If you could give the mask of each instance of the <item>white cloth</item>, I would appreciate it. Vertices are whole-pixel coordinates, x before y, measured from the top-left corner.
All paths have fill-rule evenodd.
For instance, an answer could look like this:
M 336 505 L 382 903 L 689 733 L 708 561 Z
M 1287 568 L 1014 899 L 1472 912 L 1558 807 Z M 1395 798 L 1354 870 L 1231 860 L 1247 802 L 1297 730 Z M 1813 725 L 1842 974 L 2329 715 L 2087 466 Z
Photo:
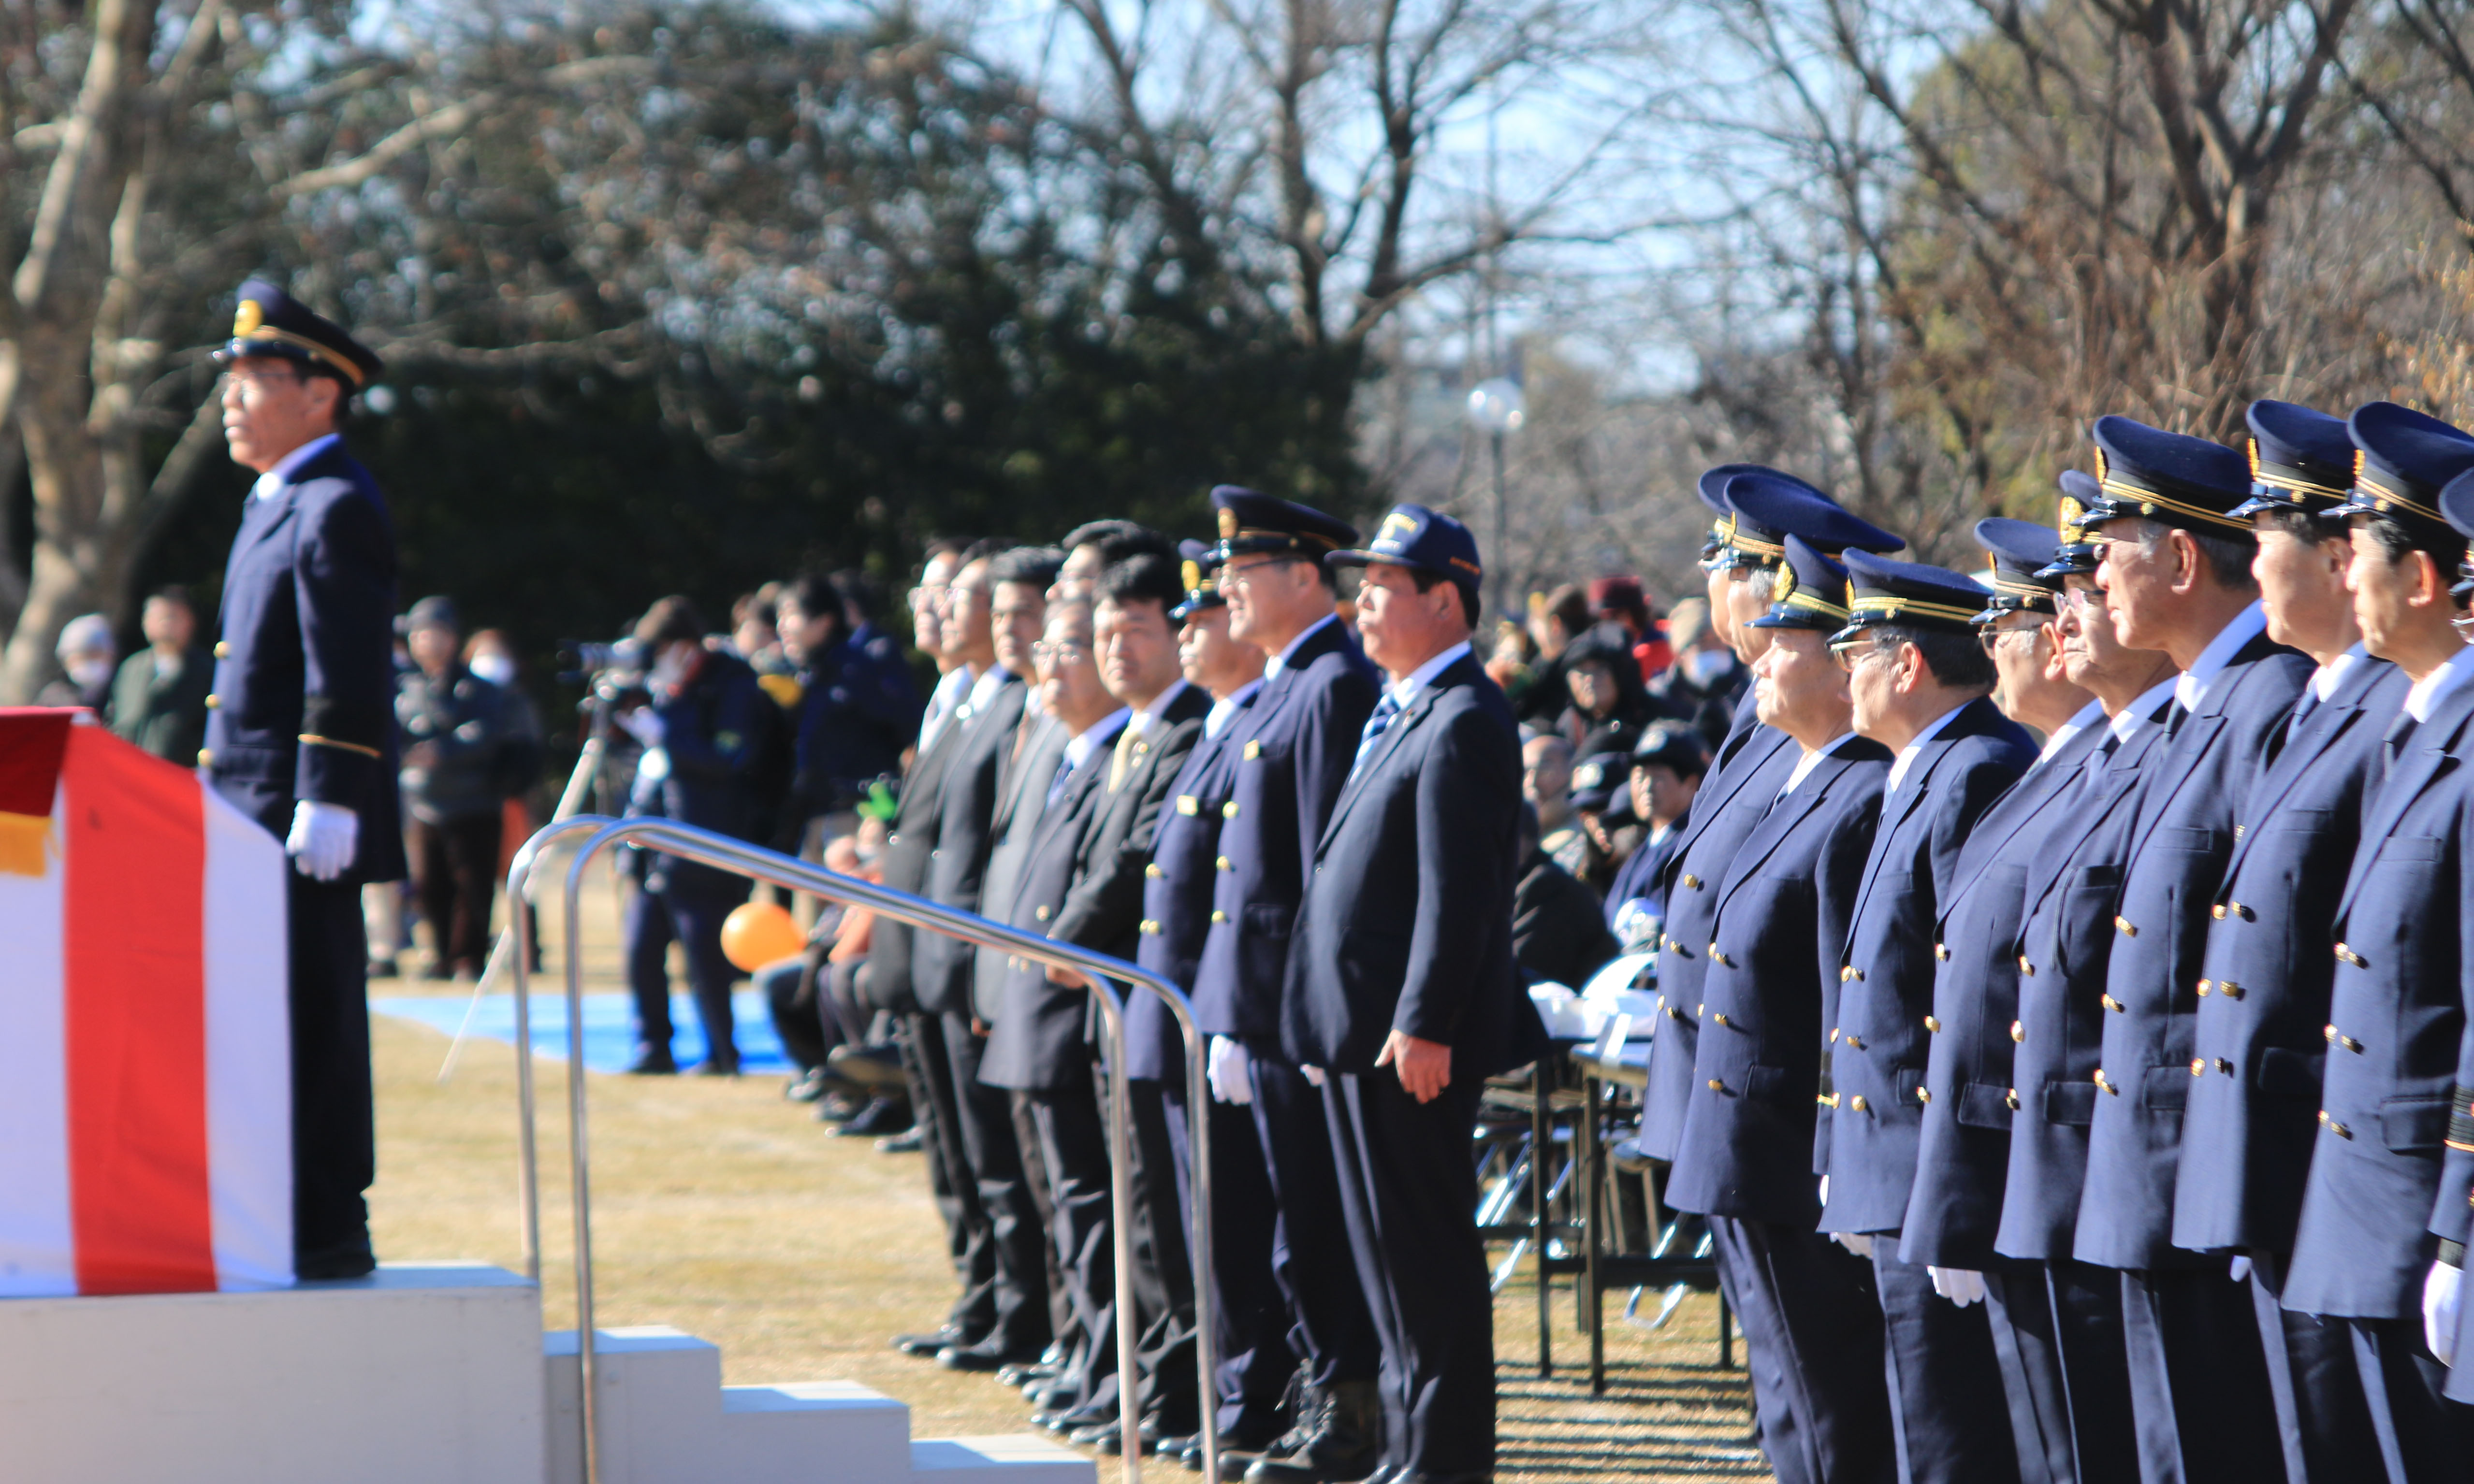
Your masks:
M 1806 751 L 1772 802 L 1787 798 L 1807 779 L 1824 758 L 1841 750 L 1858 734 L 1849 730 L 1817 749 Z
M 1215 1035 L 1210 1040 L 1207 1058 L 1207 1076 L 1215 1099 L 1222 1103 L 1239 1106 L 1250 1105 L 1252 1097 L 1249 1076 L 1249 1058 L 1243 1044 L 1227 1037 Z
M 1869 1262 L 1872 1258 L 1874 1238 L 1869 1235 L 1853 1233 L 1828 1233 L 1831 1239 L 1856 1256 Z
M 294 471 L 340 442 L 340 434 L 331 433 L 310 441 L 285 455 L 255 481 L 252 490 L 252 499 L 266 499 L 289 482 Z
M 1963 1308 L 1985 1299 L 1987 1290 L 1982 1275 L 1978 1271 L 1928 1266 L 1928 1271 L 1936 1294 Z
M 2038 759 L 2039 763 L 2050 757 L 2077 734 L 2103 720 L 2101 703 L 2092 700 L 2049 736 Z
M 970 668 L 965 664 L 946 672 L 932 692 L 916 743 L 917 750 L 923 754 L 929 749 L 952 716 L 961 698 L 973 684 L 974 677 Z
M 1936 737 L 1970 702 L 1952 708 L 1923 729 L 1901 750 L 1891 768 L 1885 786 L 1885 795 L 1896 791 L 1924 746 Z
M 2226 624 L 2202 651 L 2191 667 L 2176 678 L 2173 695 L 2187 712 L 2196 712 L 2213 682 L 2244 645 L 2265 633 L 2266 617 L 2263 605 L 2255 600 Z
M 2118 743 L 2127 743 L 2145 726 L 2157 720 L 2159 710 L 2175 693 L 2176 680 L 2169 680 L 2153 686 L 2113 717 L 2109 724 Z
M 2462 650 L 2413 685 L 2403 705 L 2403 710 L 2418 724 L 2428 720 L 2437 704 L 2474 676 L 2474 661 L 2469 661 L 2466 651 Z
M 2444 1365 L 2453 1366 L 2462 1299 L 2463 1276 L 2462 1267 L 2435 1262 L 2427 1278 L 2422 1302 L 2427 1342 L 2434 1355 Z
M 2230 1259 L 2228 1267 L 2228 1277 L 2231 1281 L 2240 1282 L 2247 1281 L 2251 1274 L 2253 1266 L 2252 1260 L 2245 1255 L 2236 1255 Z
M 1296 651 L 1311 636 L 1325 627 L 1338 621 L 1337 611 L 1310 625 L 1292 639 L 1279 654 L 1267 659 L 1263 678 L 1268 681 L 1274 678 L 1285 670 Z
M 1261 688 L 1263 682 L 1258 679 L 1249 682 L 1226 697 L 1215 700 L 1204 720 L 1203 730 L 1205 738 L 1216 738 L 1225 730 L 1230 720 Z
M 303 874 L 320 881 L 335 881 L 351 864 L 356 851 L 358 823 L 356 812 L 347 805 L 300 800 L 284 848 Z

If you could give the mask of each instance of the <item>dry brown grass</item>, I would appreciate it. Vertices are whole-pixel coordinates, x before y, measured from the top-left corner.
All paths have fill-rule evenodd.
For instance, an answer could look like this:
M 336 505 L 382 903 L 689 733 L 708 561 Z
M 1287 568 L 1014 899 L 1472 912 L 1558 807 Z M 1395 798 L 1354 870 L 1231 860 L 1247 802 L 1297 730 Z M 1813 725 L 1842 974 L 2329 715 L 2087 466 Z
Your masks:
M 780 1095 L 781 1080 L 632 1079 L 593 1075 L 590 1083 L 597 1311 L 601 1326 L 668 1324 L 717 1343 L 732 1384 L 847 1377 L 908 1402 L 916 1437 L 1023 1431 L 1027 1407 L 989 1378 L 946 1373 L 892 1351 L 889 1335 L 936 1323 L 954 1288 L 919 1157 L 879 1156 L 864 1139 L 836 1139 Z M 1715 1369 L 1714 1303 L 1698 1296 L 1657 1336 L 1613 1322 L 1609 1396 L 1591 1400 L 1569 1368 L 1586 1354 L 1566 1292 L 1556 1302 L 1558 1378 L 1537 1380 L 1534 1291 L 1523 1279 L 1498 1304 L 1502 1388 L 1501 1463 L 1507 1481 L 1767 1477 L 1746 1444 L 1743 1372 Z M 371 1196 L 376 1241 L 386 1258 L 475 1257 L 520 1268 L 513 1048 L 490 1041 L 469 1045 L 451 1083 L 435 1081 L 448 1041 L 428 1029 L 378 1017 L 374 1021 L 379 1124 L 379 1180 Z M 568 1201 L 564 1067 L 539 1063 L 547 1325 L 572 1327 L 572 1248 Z M 599 908 L 586 961 L 595 987 L 616 987 L 616 932 Z M 1152 1478 L 1192 1479 L 1173 1468 Z M 382 981 L 381 994 L 411 989 Z

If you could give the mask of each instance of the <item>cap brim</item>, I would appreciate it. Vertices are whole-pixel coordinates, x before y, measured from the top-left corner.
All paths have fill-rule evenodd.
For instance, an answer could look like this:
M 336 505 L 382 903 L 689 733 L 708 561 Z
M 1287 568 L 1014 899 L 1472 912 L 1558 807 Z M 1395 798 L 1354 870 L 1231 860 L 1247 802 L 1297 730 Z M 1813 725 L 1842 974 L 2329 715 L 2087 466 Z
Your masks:
M 1331 551 L 1322 558 L 1323 564 L 1330 567 L 1358 567 L 1380 564 L 1430 571 L 1442 570 L 1401 558 L 1360 549 Z
M 1746 627 L 1774 630 L 1781 629 L 1795 629 L 1821 632 L 1828 632 L 1838 627 L 1838 621 L 1824 615 L 1806 616 L 1793 614 L 1781 614 L 1775 609 L 1746 623 Z

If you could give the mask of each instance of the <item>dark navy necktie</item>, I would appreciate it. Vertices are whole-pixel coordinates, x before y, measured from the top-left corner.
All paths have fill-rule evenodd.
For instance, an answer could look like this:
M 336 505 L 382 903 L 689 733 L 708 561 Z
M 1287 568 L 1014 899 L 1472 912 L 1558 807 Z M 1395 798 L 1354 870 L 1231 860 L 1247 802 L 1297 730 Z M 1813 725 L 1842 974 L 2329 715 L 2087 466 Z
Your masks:
M 1362 730 L 1360 746 L 1352 765 L 1352 777 L 1363 763 L 1378 738 L 1400 713 L 1402 708 L 1395 697 L 1388 691 L 1380 700 Z

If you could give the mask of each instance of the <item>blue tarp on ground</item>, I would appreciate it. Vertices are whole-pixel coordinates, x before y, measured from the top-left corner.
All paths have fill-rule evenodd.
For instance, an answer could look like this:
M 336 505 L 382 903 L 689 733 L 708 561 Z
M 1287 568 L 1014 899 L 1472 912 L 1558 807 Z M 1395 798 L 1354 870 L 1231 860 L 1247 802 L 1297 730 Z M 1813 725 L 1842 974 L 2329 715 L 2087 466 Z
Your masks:
M 589 993 L 583 995 L 584 1063 L 593 1071 L 620 1072 L 633 1061 L 635 1030 L 630 996 L 618 993 Z M 771 1023 L 762 993 L 742 989 L 734 995 L 734 1033 L 742 1071 L 749 1073 L 785 1073 L 790 1069 Z M 464 995 L 374 997 L 370 1002 L 373 1012 L 410 1020 L 453 1037 L 462 1023 L 470 999 Z M 568 1032 L 564 994 L 536 993 L 530 994 L 530 1037 L 537 1055 L 555 1060 L 566 1060 Z M 691 1000 L 685 994 L 673 994 L 671 1014 L 675 1029 L 673 1056 L 683 1069 L 704 1059 L 707 1047 Z M 513 995 L 500 993 L 483 996 L 473 1017 L 469 1035 L 508 1044 L 515 1042 Z

